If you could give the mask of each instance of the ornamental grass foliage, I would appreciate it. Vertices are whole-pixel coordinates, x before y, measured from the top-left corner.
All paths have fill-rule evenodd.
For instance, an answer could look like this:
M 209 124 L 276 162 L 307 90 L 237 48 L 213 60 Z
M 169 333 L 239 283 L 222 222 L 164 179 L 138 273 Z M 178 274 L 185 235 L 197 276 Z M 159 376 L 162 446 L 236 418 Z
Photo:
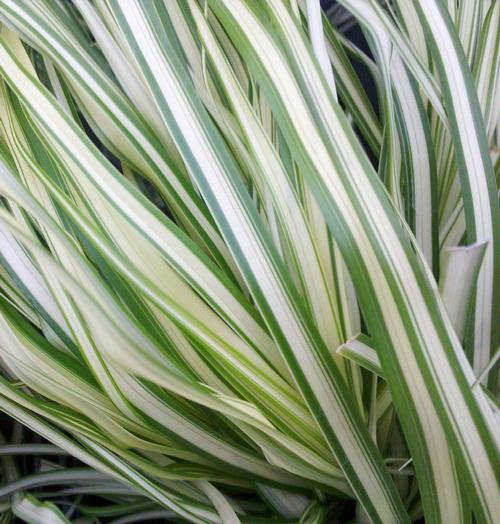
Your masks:
M 496 0 L 340 0 L 331 23 L 316 0 L 0 0 L 0 410 L 5 413 L 0 445 L 1 475 L 0 498 L 1 522 L 66 523 L 186 522 L 214 524 L 342 523 L 346 522 L 458 524 L 499 522 L 500 496 L 498 479 L 499 413 L 500 218 L 498 199 L 500 168 L 500 1 Z M 341 28 L 358 27 L 369 47 L 360 49 Z

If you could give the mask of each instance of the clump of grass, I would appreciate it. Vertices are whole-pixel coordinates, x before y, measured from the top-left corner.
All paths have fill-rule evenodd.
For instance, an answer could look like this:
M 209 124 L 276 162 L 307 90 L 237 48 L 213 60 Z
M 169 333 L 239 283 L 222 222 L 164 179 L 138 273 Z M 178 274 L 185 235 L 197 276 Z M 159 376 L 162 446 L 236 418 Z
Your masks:
M 0 507 L 28 522 L 79 522 L 177 520 L 201 523 L 275 522 L 406 522 L 423 519 L 430 523 L 494 522 L 498 511 L 498 385 L 500 216 L 498 206 L 500 90 L 500 2 L 492 1 L 395 0 L 384 7 L 374 0 L 341 0 L 343 26 L 357 24 L 369 43 L 370 55 L 353 45 L 321 12 L 318 0 L 93 0 L 0 0 L 0 364 L 0 409 L 50 443 L 40 443 L 16 429 L 16 444 L 5 444 Z M 360 63 L 377 88 L 378 110 L 374 109 L 356 71 Z M 57 455 L 30 468 L 16 465 L 13 455 Z

